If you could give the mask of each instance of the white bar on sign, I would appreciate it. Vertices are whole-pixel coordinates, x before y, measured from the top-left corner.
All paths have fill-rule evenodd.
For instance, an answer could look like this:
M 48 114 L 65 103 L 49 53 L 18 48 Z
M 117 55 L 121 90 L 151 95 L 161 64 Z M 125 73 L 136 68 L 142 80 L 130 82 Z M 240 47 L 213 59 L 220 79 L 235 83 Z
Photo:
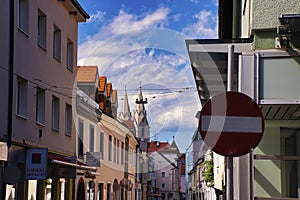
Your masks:
M 262 133 L 262 119 L 259 117 L 251 117 L 231 116 L 217 116 L 203 115 L 201 118 L 201 131 L 216 132 L 237 132 L 258 133 Z

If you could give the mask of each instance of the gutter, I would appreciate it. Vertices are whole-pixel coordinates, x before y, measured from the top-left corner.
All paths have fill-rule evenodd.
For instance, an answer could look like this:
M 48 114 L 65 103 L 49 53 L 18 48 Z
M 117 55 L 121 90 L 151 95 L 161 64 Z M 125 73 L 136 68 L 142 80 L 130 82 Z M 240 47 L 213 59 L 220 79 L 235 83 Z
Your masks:
M 82 7 L 77 0 L 70 0 L 71 2 L 76 8 L 84 18 L 89 19 L 90 17 L 87 13 Z

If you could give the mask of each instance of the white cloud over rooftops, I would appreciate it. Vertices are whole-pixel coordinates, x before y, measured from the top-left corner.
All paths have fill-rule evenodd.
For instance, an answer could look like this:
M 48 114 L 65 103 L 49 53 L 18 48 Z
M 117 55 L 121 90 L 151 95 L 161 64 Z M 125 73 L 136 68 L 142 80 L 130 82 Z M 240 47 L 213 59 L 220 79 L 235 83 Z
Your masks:
M 194 87 L 194 81 L 184 40 L 189 36 L 199 38 L 212 38 L 217 36 L 217 18 L 212 12 L 203 10 L 194 16 L 196 20 L 196 24 L 191 24 L 184 28 L 182 33 L 165 28 L 168 24 L 172 16 L 170 16 L 170 9 L 165 7 L 160 7 L 152 12 L 146 13 L 142 16 L 131 14 L 121 10 L 117 16 L 107 23 L 101 26 L 98 33 L 89 37 L 86 41 L 79 45 L 78 56 L 78 65 L 98 65 L 100 74 L 108 76 L 108 81 L 113 83 L 113 87 L 118 89 L 119 101 L 120 108 L 122 104 L 123 90 L 126 84 L 128 89 L 138 89 L 141 80 L 143 86 L 151 85 L 169 89 L 169 93 L 163 94 L 155 93 L 151 93 L 145 90 L 143 95 L 149 99 L 149 103 L 147 106 L 151 130 L 156 133 L 160 131 L 173 131 L 179 134 L 189 132 L 193 133 L 197 125 L 197 121 L 194 117 L 196 113 L 200 108 L 200 103 L 195 90 L 180 91 L 175 88 L 183 88 Z M 131 110 L 135 108 L 134 102 L 138 92 L 128 90 L 129 95 Z M 90 23 L 96 20 L 100 20 L 104 17 L 105 13 L 98 12 L 91 16 Z M 179 15 L 173 18 L 179 19 Z
M 96 13 L 92 14 L 88 20 L 87 19 L 87 23 L 98 22 L 103 22 L 104 18 L 104 17 L 106 14 L 106 12 L 98 11 Z
M 184 28 L 183 29 L 183 33 L 190 36 L 190 37 L 200 39 L 208 39 L 217 38 L 218 34 L 218 20 L 217 15 L 215 15 L 212 11 L 202 10 L 200 12 L 194 15 L 194 17 L 197 21 L 194 23 L 189 25 Z
M 94 36 L 96 38 L 102 39 L 106 37 L 109 37 L 115 34 L 120 34 L 126 31 L 136 29 L 140 29 L 144 27 L 164 27 L 168 20 L 168 15 L 170 11 L 169 8 L 163 7 L 161 7 L 154 11 L 155 12 L 145 14 L 145 16 L 143 17 L 128 13 L 123 10 L 120 10 L 118 15 L 109 22 L 108 24 L 101 26 L 99 33 Z

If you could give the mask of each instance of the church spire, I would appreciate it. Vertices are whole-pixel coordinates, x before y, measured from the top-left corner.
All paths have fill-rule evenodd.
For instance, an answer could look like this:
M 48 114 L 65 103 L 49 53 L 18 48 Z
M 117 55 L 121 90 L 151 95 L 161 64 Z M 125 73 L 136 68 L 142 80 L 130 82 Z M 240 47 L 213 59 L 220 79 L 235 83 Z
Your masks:
M 131 115 L 128 99 L 126 85 L 125 87 L 125 91 L 123 104 L 121 110 L 121 112 L 119 114 L 119 119 L 123 121 L 131 120 Z
M 140 148 L 142 152 L 147 152 L 148 145 L 147 143 L 149 142 L 150 138 L 150 128 L 148 123 L 146 111 L 145 106 L 148 102 L 147 103 L 147 98 L 144 99 L 142 93 L 142 88 L 140 85 L 138 97 L 135 102 L 136 104 L 136 108 L 134 112 L 134 119 L 136 130 L 136 135 L 138 139 L 140 142 Z
M 143 122 L 148 125 L 148 123 L 146 113 L 145 104 L 147 104 L 148 103 L 147 98 L 143 99 L 142 90 L 141 86 L 140 85 L 138 97 L 135 102 L 136 104 L 136 108 L 134 114 L 134 119 L 137 125 L 139 126 L 140 123 Z

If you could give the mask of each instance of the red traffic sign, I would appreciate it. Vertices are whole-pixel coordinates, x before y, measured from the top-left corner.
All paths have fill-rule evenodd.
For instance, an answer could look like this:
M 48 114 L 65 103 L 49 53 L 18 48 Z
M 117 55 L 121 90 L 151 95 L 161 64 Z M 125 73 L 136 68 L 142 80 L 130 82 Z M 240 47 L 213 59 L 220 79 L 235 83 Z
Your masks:
M 214 96 L 205 103 L 200 113 L 199 124 L 199 131 L 205 144 L 212 148 L 213 151 L 221 155 L 233 157 L 240 156 L 248 153 L 259 144 L 264 132 L 264 118 L 256 102 L 246 95 L 238 92 L 234 92 L 230 91 L 230 92 L 221 93 Z

